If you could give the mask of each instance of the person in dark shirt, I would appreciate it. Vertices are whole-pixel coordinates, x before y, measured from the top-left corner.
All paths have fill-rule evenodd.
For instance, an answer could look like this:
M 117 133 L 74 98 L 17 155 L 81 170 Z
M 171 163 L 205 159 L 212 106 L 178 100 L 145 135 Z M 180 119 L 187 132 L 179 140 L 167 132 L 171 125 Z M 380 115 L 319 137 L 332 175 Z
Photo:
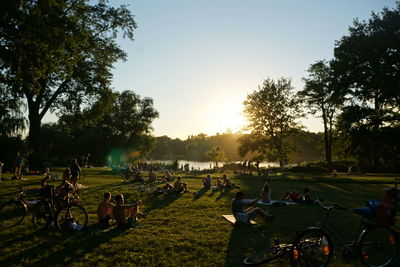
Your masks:
M 73 161 L 72 162 L 70 166 L 71 180 L 72 185 L 76 188 L 77 181 L 82 174 L 82 171 L 80 167 L 77 162 L 77 159 L 75 158 L 71 160 Z
M 248 223 L 250 220 L 258 216 L 264 217 L 266 221 L 273 220 L 276 216 L 264 211 L 257 207 L 257 208 L 253 207 L 252 205 L 256 204 L 259 199 L 260 198 L 258 198 L 253 201 L 249 202 L 245 202 L 243 201 L 244 193 L 242 192 L 238 192 L 235 197 L 232 201 L 231 205 L 232 209 L 232 212 L 237 221 L 242 222 Z M 244 220 L 243 218 L 245 218 L 245 222 Z

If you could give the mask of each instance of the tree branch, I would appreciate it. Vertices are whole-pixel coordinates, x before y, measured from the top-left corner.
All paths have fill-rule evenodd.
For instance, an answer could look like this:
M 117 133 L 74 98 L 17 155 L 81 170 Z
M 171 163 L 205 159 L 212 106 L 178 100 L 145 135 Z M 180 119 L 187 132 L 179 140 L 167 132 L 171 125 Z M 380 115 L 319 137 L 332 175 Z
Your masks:
M 47 102 L 44 107 L 40 113 L 40 119 L 42 119 L 45 114 L 46 114 L 48 110 L 54 102 L 58 96 L 62 93 L 66 86 L 70 81 L 70 79 L 67 79 L 63 81 L 51 97 Z

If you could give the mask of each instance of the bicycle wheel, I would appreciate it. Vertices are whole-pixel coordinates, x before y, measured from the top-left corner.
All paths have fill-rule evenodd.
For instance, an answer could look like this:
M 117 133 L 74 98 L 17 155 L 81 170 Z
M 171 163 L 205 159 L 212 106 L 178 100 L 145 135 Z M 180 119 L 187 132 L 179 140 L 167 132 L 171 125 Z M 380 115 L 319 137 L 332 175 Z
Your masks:
M 360 237 L 359 241 L 360 255 L 362 262 L 368 266 L 387 266 L 391 265 L 395 261 L 399 251 L 399 238 L 397 232 L 391 228 L 387 226 L 380 225 L 376 225 L 368 228 L 364 230 Z
M 16 200 L 15 200 L 4 203 L 0 208 L 0 225 L 2 229 L 7 229 L 17 225 L 21 223 L 25 217 L 28 211 L 26 205 L 20 201 Z
M 33 210 L 32 218 L 32 222 L 36 228 L 43 229 L 47 227 L 49 223 L 52 216 L 51 208 L 49 203 L 43 200 L 38 203 L 35 206 Z
M 333 249 L 332 242 L 329 236 L 324 232 L 320 229 L 308 229 L 297 236 L 294 242 L 294 250 L 291 257 L 292 263 L 296 266 L 327 266 L 331 259 L 333 254 Z
M 283 250 L 278 246 L 272 246 L 272 247 L 264 249 L 257 251 L 250 255 L 245 258 L 243 262 L 246 265 L 257 265 L 266 263 L 271 261 L 279 257 L 283 254 Z
M 88 216 L 86 210 L 81 206 L 77 204 L 72 204 L 65 207 L 60 210 L 56 217 L 56 224 L 59 231 L 63 233 L 66 232 L 76 232 L 80 231 L 86 227 L 88 220 Z

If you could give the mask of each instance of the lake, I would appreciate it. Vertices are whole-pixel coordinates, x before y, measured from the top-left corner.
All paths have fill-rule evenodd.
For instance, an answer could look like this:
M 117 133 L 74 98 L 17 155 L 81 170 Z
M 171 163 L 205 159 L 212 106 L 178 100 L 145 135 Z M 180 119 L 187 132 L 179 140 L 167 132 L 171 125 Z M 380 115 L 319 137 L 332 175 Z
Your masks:
M 190 170 L 194 169 L 195 170 L 206 170 L 213 169 L 215 165 L 215 163 L 210 161 L 194 161 L 182 160 L 178 160 L 178 164 L 179 168 L 181 168 L 186 164 L 188 164 Z M 174 164 L 174 160 L 149 160 L 145 162 L 152 163 L 157 163 L 155 162 L 162 163 L 168 165 Z M 279 163 L 265 162 L 261 162 L 259 167 L 279 167 Z M 234 162 L 226 162 L 229 163 L 234 163 L 240 164 L 244 163 L 240 161 L 236 161 Z M 223 166 L 224 163 L 220 162 L 219 163 L 219 167 Z M 254 161 L 253 164 L 255 163 Z

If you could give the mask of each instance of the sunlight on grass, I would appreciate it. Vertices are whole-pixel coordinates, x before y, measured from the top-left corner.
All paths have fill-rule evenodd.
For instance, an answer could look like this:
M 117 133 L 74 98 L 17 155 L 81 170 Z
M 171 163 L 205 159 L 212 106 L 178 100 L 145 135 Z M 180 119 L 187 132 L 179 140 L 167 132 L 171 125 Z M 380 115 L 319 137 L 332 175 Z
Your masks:
M 262 247 L 278 238 L 283 241 L 290 241 L 294 239 L 297 230 L 302 230 L 318 221 L 319 213 L 313 205 L 299 205 L 288 207 L 261 207 L 278 216 L 275 221 L 251 227 L 234 227 L 222 218 L 222 214 L 230 214 L 230 201 L 238 190 L 222 191 L 203 190 L 201 180 L 208 173 L 180 173 L 188 184 L 191 192 L 176 197 L 148 195 L 138 191 L 136 184 L 120 182 L 120 174 L 113 174 L 107 169 L 84 169 L 84 179 L 78 182 L 88 187 L 80 190 L 81 203 L 89 213 L 89 227 L 88 231 L 72 235 L 62 235 L 53 231 L 37 231 L 30 222 L 31 214 L 17 227 L 0 232 L 2 254 L 0 256 L 1 266 L 30 264 L 41 265 L 67 264 L 72 265 L 140 265 L 152 266 L 156 265 L 173 266 L 193 265 L 198 266 L 241 266 L 243 258 L 255 249 Z M 310 174 L 281 173 L 271 178 L 272 195 L 274 199 L 280 198 L 285 191 L 291 188 L 301 189 L 305 186 L 309 186 L 313 197 L 323 197 L 327 203 L 337 202 L 350 208 L 358 207 L 368 199 L 379 199 L 382 194 L 383 184 L 379 184 L 390 180 L 387 175 L 360 177 L 352 176 L 347 179 L 329 182 L 322 174 Z M 113 196 L 123 192 L 127 203 L 142 199 L 145 203 L 144 211 L 148 213 L 148 217 L 139 221 L 139 227 L 126 230 L 111 229 L 105 232 L 100 232 L 93 226 L 97 221 L 96 213 L 97 205 L 105 191 L 110 191 Z M 234 183 L 240 186 L 248 198 L 256 198 L 266 178 L 244 174 L 227 173 Z M 21 185 L 27 188 L 36 188 L 42 176 L 31 176 L 23 181 L 5 181 L 0 189 L 0 202 L 2 203 L 16 195 Z M 334 213 L 334 219 L 343 233 L 351 239 L 360 218 L 349 211 Z M 340 258 L 341 250 L 337 248 L 333 266 L 358 266 L 357 261 L 348 265 L 342 265 Z M 272 263 L 270 266 L 288 266 L 287 258 Z M 373 185 L 360 183 L 359 180 L 373 182 Z M 221 176 L 223 173 L 213 173 L 212 177 Z M 60 178 L 61 170 L 56 170 Z M 58 180 L 51 183 L 58 184 Z

